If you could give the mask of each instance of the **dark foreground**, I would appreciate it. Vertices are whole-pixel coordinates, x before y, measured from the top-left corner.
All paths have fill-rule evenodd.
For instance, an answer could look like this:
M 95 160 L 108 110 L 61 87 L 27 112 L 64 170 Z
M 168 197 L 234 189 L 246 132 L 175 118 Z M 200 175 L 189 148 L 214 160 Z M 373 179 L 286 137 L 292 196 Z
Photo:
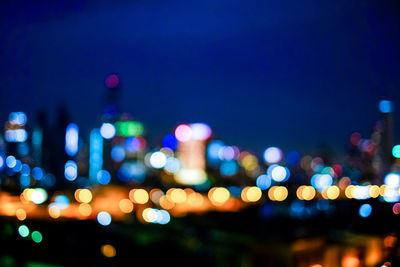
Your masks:
M 27 220 L 20 222 L 13 217 L 2 217 L 0 221 L 1 239 L 0 266 L 132 266 L 140 264 L 146 266 L 297 266 L 301 267 L 320 266 L 342 266 L 347 267 L 360 266 L 381 266 L 386 262 L 391 262 L 392 266 L 400 266 L 400 256 L 397 242 L 400 222 L 400 217 L 394 215 L 389 203 L 373 203 L 376 210 L 369 218 L 361 218 L 357 212 L 358 201 L 337 202 L 334 210 L 326 211 L 302 219 L 285 216 L 286 203 L 273 204 L 273 210 L 268 206 L 251 208 L 238 213 L 210 213 L 199 215 L 190 215 L 180 218 L 173 218 L 168 225 L 141 224 L 133 217 L 123 222 L 114 222 L 108 227 L 101 226 L 96 221 L 78 220 Z M 17 229 L 22 223 L 43 233 L 43 242 L 34 243 L 29 237 L 24 238 L 19 235 Z M 116 248 L 116 256 L 109 258 L 104 256 L 100 249 L 103 244 L 110 244 Z

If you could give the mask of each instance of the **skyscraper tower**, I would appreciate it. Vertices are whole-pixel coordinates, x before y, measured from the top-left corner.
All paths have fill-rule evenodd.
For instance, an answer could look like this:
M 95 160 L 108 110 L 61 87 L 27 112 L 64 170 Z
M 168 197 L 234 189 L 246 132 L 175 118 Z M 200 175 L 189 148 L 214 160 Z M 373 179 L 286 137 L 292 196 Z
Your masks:
M 388 100 L 382 100 L 379 104 L 379 108 L 381 113 L 382 123 L 382 139 L 380 145 L 380 153 L 382 160 L 384 172 L 389 172 L 390 168 L 393 163 L 394 159 L 392 155 L 392 150 L 394 143 L 394 131 L 393 108 L 393 103 Z
M 112 74 L 107 77 L 105 81 L 106 91 L 102 113 L 102 117 L 101 119 L 104 123 L 104 121 L 111 122 L 115 120 L 118 115 L 120 111 L 120 97 L 121 93 L 120 86 L 120 82 L 119 78 L 116 74 Z

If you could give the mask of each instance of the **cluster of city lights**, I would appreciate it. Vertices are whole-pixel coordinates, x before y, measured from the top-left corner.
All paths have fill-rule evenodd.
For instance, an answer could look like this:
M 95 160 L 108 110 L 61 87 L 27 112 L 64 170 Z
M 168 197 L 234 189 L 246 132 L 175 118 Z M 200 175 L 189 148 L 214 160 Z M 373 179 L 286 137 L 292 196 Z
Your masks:
M 170 221 L 170 212 L 174 215 L 178 215 L 181 209 L 194 212 L 207 210 L 212 206 L 216 210 L 230 210 L 236 205 L 239 198 L 242 203 L 261 203 L 268 199 L 272 201 L 285 201 L 289 195 L 289 188 L 283 185 L 275 185 L 268 188 L 255 186 L 247 186 L 241 189 L 232 187 L 212 187 L 205 193 L 199 193 L 190 188 L 171 188 L 166 191 L 156 188 L 150 189 L 134 188 L 117 200 L 120 212 L 127 214 L 132 213 L 137 205 L 136 210 L 141 212 L 136 214 L 141 221 L 153 223 L 165 224 Z M 301 201 L 322 200 L 351 199 L 362 200 L 381 197 L 385 202 L 394 202 L 399 201 L 392 198 L 393 194 L 392 189 L 389 187 L 393 181 L 400 182 L 400 175 L 387 174 L 386 184 L 380 186 L 374 185 L 361 186 L 357 185 L 332 185 L 322 190 L 310 185 L 302 185 L 296 188 L 296 198 Z M 94 210 L 100 210 L 104 204 L 99 205 L 94 192 L 87 188 L 74 190 L 74 201 L 67 196 L 59 193 L 53 196 L 47 207 L 49 216 L 54 219 L 64 216 L 71 217 L 71 212 L 75 209 L 79 218 L 89 218 L 93 214 L 101 225 L 106 226 L 111 224 L 113 211 L 102 210 L 94 214 Z M 42 188 L 27 188 L 19 195 L 22 203 L 32 203 L 40 207 L 48 198 L 46 190 Z M 373 210 L 371 204 L 360 204 L 359 215 L 364 218 L 369 216 Z M 22 208 L 17 208 L 13 214 L 21 221 L 25 220 L 28 212 Z M 400 214 L 400 203 L 394 203 L 393 208 L 393 214 Z M 112 198 L 107 200 L 109 206 L 113 206 Z M 72 207 L 73 201 L 79 205 Z M 400 195 L 399 187 L 396 195 Z M 341 179 L 349 179 L 345 177 Z
M 107 227 L 115 217 L 119 219 L 134 211 L 139 220 L 145 223 L 167 224 L 170 220 L 170 216 L 180 216 L 188 212 L 203 212 L 207 210 L 235 211 L 254 203 L 261 205 L 266 201 L 279 202 L 287 200 L 293 201 L 292 209 L 299 213 L 298 203 L 310 201 L 330 201 L 341 199 L 351 199 L 363 201 L 373 198 L 392 204 L 394 214 L 400 214 L 400 175 L 396 168 L 386 174 L 382 184 L 375 184 L 360 179 L 360 171 L 343 164 L 326 165 L 321 157 L 302 156 L 297 150 L 286 153 L 277 147 L 267 147 L 261 157 L 233 145 L 227 145 L 223 141 L 214 139 L 211 128 L 206 123 L 179 124 L 171 133 L 164 136 L 158 147 L 152 149 L 147 146 L 143 124 L 126 116 L 116 121 L 105 121 L 90 133 L 88 164 L 82 159 L 82 144 L 78 125 L 72 122 L 66 127 L 65 138 L 65 149 L 68 159 L 64 164 L 64 179 L 76 188 L 74 196 L 58 191 L 49 197 L 48 192 L 56 186 L 58 177 L 46 171 L 40 164 L 40 158 L 43 141 L 42 129 L 34 128 L 30 146 L 25 128 L 28 117 L 22 112 L 13 112 L 6 123 L 5 142 L 0 142 L 0 171 L 7 177 L 14 177 L 19 180 L 21 205 L 4 213 L 14 215 L 21 221 L 25 220 L 32 210 L 46 205 L 50 218 L 71 217 L 97 219 L 98 223 Z M 360 133 L 353 133 L 350 138 L 350 142 L 354 147 L 374 158 L 379 159 L 379 148 L 382 131 L 381 127 L 376 127 L 371 139 L 361 137 Z M 117 186 L 122 184 L 132 189 L 127 192 L 106 197 L 101 194 L 98 189 L 110 185 Z M 373 212 L 371 203 L 360 203 L 359 216 L 366 218 Z M 392 103 L 383 101 L 378 105 L 384 115 L 393 111 Z M 164 189 L 149 186 L 148 176 L 158 177 Z M 5 153 L 7 143 L 17 143 L 17 150 L 13 156 Z M 400 158 L 400 145 L 394 145 L 391 153 L 395 159 Z M 117 86 L 119 82 L 112 78 L 108 83 Z M 301 179 L 293 182 L 296 176 L 300 175 Z M 109 158 L 112 164 L 104 164 Z M 223 186 L 226 182 L 229 186 Z

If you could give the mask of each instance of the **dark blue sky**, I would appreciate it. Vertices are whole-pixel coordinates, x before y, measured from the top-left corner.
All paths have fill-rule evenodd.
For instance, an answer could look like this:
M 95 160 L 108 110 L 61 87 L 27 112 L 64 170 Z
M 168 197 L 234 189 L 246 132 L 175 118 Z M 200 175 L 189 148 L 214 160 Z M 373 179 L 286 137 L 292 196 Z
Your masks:
M 350 133 L 357 130 L 368 137 L 373 124 L 379 117 L 377 106 L 380 99 L 392 99 L 400 111 L 400 4 L 396 1 L 297 1 L 293 0 L 273 1 L 260 0 L 182 1 L 150 0 L 132 1 L 35 1 L 31 4 L 15 1 L 0 4 L 0 118 L 3 122 L 11 110 L 22 110 L 32 116 L 38 108 L 45 107 L 52 113 L 60 103 L 67 103 L 72 119 L 82 126 L 84 131 L 95 125 L 105 93 L 104 80 L 108 74 L 117 73 L 122 81 L 121 108 L 131 113 L 146 124 L 152 137 L 156 139 L 169 132 L 179 123 L 203 121 L 210 124 L 217 136 L 230 144 L 234 144 L 260 152 L 267 146 L 274 145 L 289 149 L 309 151 L 322 142 L 328 142 L 336 149 L 341 150 Z M 396 115 L 396 126 L 398 130 L 400 115 Z

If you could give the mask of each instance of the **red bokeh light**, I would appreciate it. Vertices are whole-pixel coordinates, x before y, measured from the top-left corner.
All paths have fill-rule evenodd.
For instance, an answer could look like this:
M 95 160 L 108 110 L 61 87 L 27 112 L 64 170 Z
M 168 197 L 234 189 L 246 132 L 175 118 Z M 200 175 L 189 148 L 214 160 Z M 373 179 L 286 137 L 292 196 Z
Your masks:
M 113 75 L 109 75 L 106 79 L 105 83 L 108 88 L 116 88 L 119 84 L 119 79 L 117 75 L 115 74 L 111 74 Z

